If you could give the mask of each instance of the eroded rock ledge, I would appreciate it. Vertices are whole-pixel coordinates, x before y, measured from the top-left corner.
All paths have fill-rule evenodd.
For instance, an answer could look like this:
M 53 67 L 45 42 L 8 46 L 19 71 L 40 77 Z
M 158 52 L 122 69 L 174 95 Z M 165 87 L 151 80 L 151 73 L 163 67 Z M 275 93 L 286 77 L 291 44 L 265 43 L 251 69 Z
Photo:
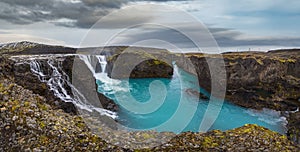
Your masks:
M 199 75 L 198 76 L 200 86 L 209 91 L 211 90 L 211 79 L 208 65 L 206 61 L 209 60 L 212 62 L 220 60 L 224 60 L 225 64 L 227 85 L 226 92 L 226 98 L 228 101 L 246 108 L 258 109 L 267 108 L 285 112 L 286 111 L 297 111 L 300 106 L 300 68 L 300 50 L 294 49 L 296 50 L 281 50 L 265 52 L 249 52 L 227 53 L 222 54 L 222 59 L 219 55 L 197 54 L 185 54 L 186 57 L 190 59 L 191 64 L 179 64 L 182 68 L 191 73 Z M 294 113 L 290 113 L 288 129 L 288 136 L 296 142 L 300 143 L 300 129 L 299 112 Z M 190 69 L 191 65 L 194 65 L 195 69 Z

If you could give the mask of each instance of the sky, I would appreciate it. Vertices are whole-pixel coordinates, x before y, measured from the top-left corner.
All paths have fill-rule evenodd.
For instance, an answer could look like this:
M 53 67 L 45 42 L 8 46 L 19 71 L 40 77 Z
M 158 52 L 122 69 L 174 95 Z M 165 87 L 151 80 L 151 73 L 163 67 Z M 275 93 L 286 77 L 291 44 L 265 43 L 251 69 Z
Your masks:
M 14 42 L 19 41 L 30 41 L 49 44 L 70 46 L 75 47 L 81 47 L 105 45 L 109 38 L 114 37 L 110 44 L 115 45 L 137 45 L 180 48 L 183 50 L 192 50 L 196 48 L 191 41 L 191 37 L 195 39 L 203 44 L 207 42 L 209 36 L 202 33 L 207 30 L 213 37 L 222 51 L 246 51 L 250 50 L 259 51 L 266 51 L 270 49 L 285 48 L 300 48 L 300 1 L 296 0 L 204 0 L 0 0 L 0 43 Z M 182 33 L 188 33 L 182 37 Z M 202 34 L 201 38 L 198 37 Z

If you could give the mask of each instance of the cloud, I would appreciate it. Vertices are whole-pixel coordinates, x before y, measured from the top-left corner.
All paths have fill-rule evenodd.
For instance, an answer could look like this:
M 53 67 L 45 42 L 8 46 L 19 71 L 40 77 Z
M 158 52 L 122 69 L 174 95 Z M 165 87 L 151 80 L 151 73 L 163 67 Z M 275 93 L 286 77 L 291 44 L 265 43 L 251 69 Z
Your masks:
M 241 46 L 254 47 L 272 46 L 273 47 L 283 47 L 300 46 L 300 37 L 274 37 L 276 36 L 269 37 L 259 36 L 253 37 L 241 32 L 237 31 L 233 29 L 223 28 L 208 28 L 209 31 L 213 36 L 216 41 L 220 47 L 225 48 L 237 48 Z M 114 41 L 115 45 L 133 45 L 140 42 L 150 40 L 155 40 L 164 41 L 175 45 L 180 48 L 196 48 L 193 42 L 187 37 L 180 32 L 172 29 L 160 28 L 148 28 L 146 27 L 140 30 L 133 30 L 128 32 L 124 34 L 120 34 Z M 181 25 L 181 29 L 187 34 L 196 35 L 201 35 L 204 30 L 205 33 L 205 29 L 200 29 L 192 24 Z M 150 42 L 149 44 L 143 43 L 150 47 L 161 47 L 163 48 L 167 46 L 161 46 L 156 42 L 152 44 Z M 205 41 L 209 41 L 211 40 L 204 37 L 198 36 L 200 42 L 202 40 L 202 44 L 206 44 Z M 211 47 L 209 46 L 199 46 L 202 47 Z
M 3 41 L 3 34 L 7 36 L 12 40 L 14 35 L 8 35 L 6 34 L 19 33 L 16 35 L 24 39 L 35 40 L 37 39 L 27 36 L 31 34 L 52 39 L 63 40 L 67 42 L 72 39 L 69 43 L 76 44 L 84 31 L 76 33 L 74 29 L 79 30 L 85 30 L 89 28 L 102 18 L 101 24 L 94 28 L 109 30 L 114 30 L 126 27 L 126 25 L 131 25 L 145 23 L 153 21 L 160 17 L 158 12 L 151 8 L 142 10 L 133 10 L 121 13 L 122 15 L 110 13 L 132 4 L 164 4 L 188 11 L 206 24 L 210 25 L 210 31 L 220 46 L 225 47 L 252 46 L 300 46 L 299 30 L 300 22 L 299 17 L 300 1 L 292 0 L 288 2 L 281 0 L 246 0 L 242 1 L 238 0 L 190 0 L 192 1 L 184 0 L 50 0 L 0 0 L 0 23 L 7 23 L 1 26 L 1 30 L 8 29 L 23 29 L 7 33 L 0 32 Z M 157 39 L 167 40 L 171 43 L 177 44 L 183 47 L 192 47 L 193 45 L 190 40 L 174 30 L 164 29 L 157 29 L 156 28 L 139 28 L 135 32 L 125 35 L 121 35 L 116 42 L 129 43 L 129 44 L 140 40 Z M 185 20 L 173 13 L 169 13 L 169 17 L 178 22 L 173 24 L 180 26 L 185 29 L 191 34 L 199 32 L 196 26 L 180 23 Z M 40 26 L 40 30 L 33 28 L 36 23 L 55 25 L 50 27 L 54 31 L 55 35 L 48 27 Z M 16 36 L 15 41 L 20 39 Z M 103 17 L 109 14 L 111 14 L 107 17 Z M 26 36 L 19 34 L 25 34 Z
M 16 24 L 31 24 L 37 22 L 49 22 L 59 26 L 73 27 L 86 28 L 90 27 L 102 17 L 106 15 L 112 11 L 120 8 L 125 5 L 129 2 L 135 2 L 140 0 L 50 0 L 52 1 L 44 0 L 38 0 L 40 1 L 32 0 L 2 0 L 0 3 L 0 19 Z M 154 1 L 165 2 L 169 0 L 152 0 Z M 131 17 L 127 19 L 130 21 Z
M 53 40 L 55 39 L 44 38 L 36 36 L 21 34 L 1 34 L 0 37 L 0 43 L 7 43 L 23 41 L 30 41 L 39 43 L 56 45 L 65 45 L 65 42 L 61 41 Z

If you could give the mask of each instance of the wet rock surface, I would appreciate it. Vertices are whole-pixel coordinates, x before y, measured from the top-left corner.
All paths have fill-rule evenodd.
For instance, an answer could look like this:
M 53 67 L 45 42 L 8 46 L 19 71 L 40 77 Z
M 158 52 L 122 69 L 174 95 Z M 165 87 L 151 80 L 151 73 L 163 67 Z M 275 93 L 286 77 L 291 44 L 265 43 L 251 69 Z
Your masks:
M 186 89 L 185 92 L 192 96 L 199 97 L 199 99 L 207 101 L 209 100 L 209 97 L 208 97 L 202 93 L 198 91 L 191 89 Z
M 77 113 L 76 108 L 72 103 L 68 103 L 63 101 L 56 96 L 54 95 L 53 91 L 50 90 L 46 82 L 41 82 L 41 80 L 39 80 L 38 76 L 33 73 L 30 68 L 30 60 L 16 62 L 11 59 L 7 59 L 5 63 L 6 64 L 11 66 L 5 68 L 10 69 L 12 71 L 8 76 L 11 78 L 18 84 L 24 87 L 24 88 L 32 90 L 35 93 L 45 97 L 47 100 L 48 104 L 53 105 L 58 108 L 63 110 L 68 113 L 76 114 Z M 71 75 L 72 71 L 70 67 L 72 67 L 73 59 L 73 57 L 69 56 L 65 57 L 63 57 L 59 59 L 53 59 L 53 64 L 57 64 L 56 65 L 60 64 L 61 65 L 61 69 L 67 73 L 71 78 L 72 74 Z M 52 72 L 52 71 L 47 63 L 50 59 L 37 59 L 40 64 L 40 65 L 44 70 L 45 71 Z M 65 86 L 69 93 L 71 93 L 71 90 L 65 84 Z

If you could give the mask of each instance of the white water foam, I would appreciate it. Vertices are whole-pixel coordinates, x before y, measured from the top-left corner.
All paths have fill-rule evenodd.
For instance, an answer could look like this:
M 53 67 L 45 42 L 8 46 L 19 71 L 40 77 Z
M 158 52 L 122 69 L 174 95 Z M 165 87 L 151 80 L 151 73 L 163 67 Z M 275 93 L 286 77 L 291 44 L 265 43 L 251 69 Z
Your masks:
M 246 113 L 252 116 L 257 117 L 258 117 L 259 120 L 267 123 L 272 125 L 276 125 L 276 124 L 280 123 L 284 125 L 288 124 L 287 123 L 287 121 L 286 117 L 283 117 L 279 111 L 276 111 L 271 109 L 263 108 L 262 110 L 258 110 L 250 109 L 246 110 Z
M 101 115 L 105 115 L 114 119 L 116 119 L 118 115 L 114 112 L 104 109 L 96 107 L 95 107 L 88 102 L 84 96 L 84 95 L 79 92 L 71 83 L 68 76 L 62 69 L 61 65 L 63 60 L 59 60 L 58 57 L 64 57 L 64 55 L 43 55 L 41 56 L 28 56 L 26 57 L 22 56 L 16 57 L 18 56 L 12 57 L 15 61 L 18 61 L 18 64 L 29 64 L 32 72 L 34 74 L 38 77 L 40 81 L 46 83 L 49 87 L 54 93 L 54 95 L 62 100 L 62 101 L 67 102 L 71 102 L 77 107 L 81 109 L 86 110 L 90 112 L 96 111 L 100 113 Z M 47 60 L 47 66 L 49 66 L 48 70 L 43 70 L 40 59 Z M 73 97 L 69 95 L 65 88 L 65 86 L 69 87 L 72 89 Z M 67 55 L 65 56 L 69 56 L 71 55 Z
M 79 58 L 85 63 L 88 68 L 92 73 L 95 79 L 99 80 L 102 84 L 100 86 L 104 91 L 110 94 L 112 94 L 116 92 L 117 91 L 127 91 L 127 89 L 123 87 L 122 83 L 122 81 L 114 79 L 112 79 L 109 77 L 108 76 L 105 69 L 106 69 L 107 62 L 105 56 L 103 55 L 98 55 L 96 56 L 101 66 L 101 71 L 100 73 L 96 73 L 95 65 L 92 64 L 92 55 L 79 55 Z

